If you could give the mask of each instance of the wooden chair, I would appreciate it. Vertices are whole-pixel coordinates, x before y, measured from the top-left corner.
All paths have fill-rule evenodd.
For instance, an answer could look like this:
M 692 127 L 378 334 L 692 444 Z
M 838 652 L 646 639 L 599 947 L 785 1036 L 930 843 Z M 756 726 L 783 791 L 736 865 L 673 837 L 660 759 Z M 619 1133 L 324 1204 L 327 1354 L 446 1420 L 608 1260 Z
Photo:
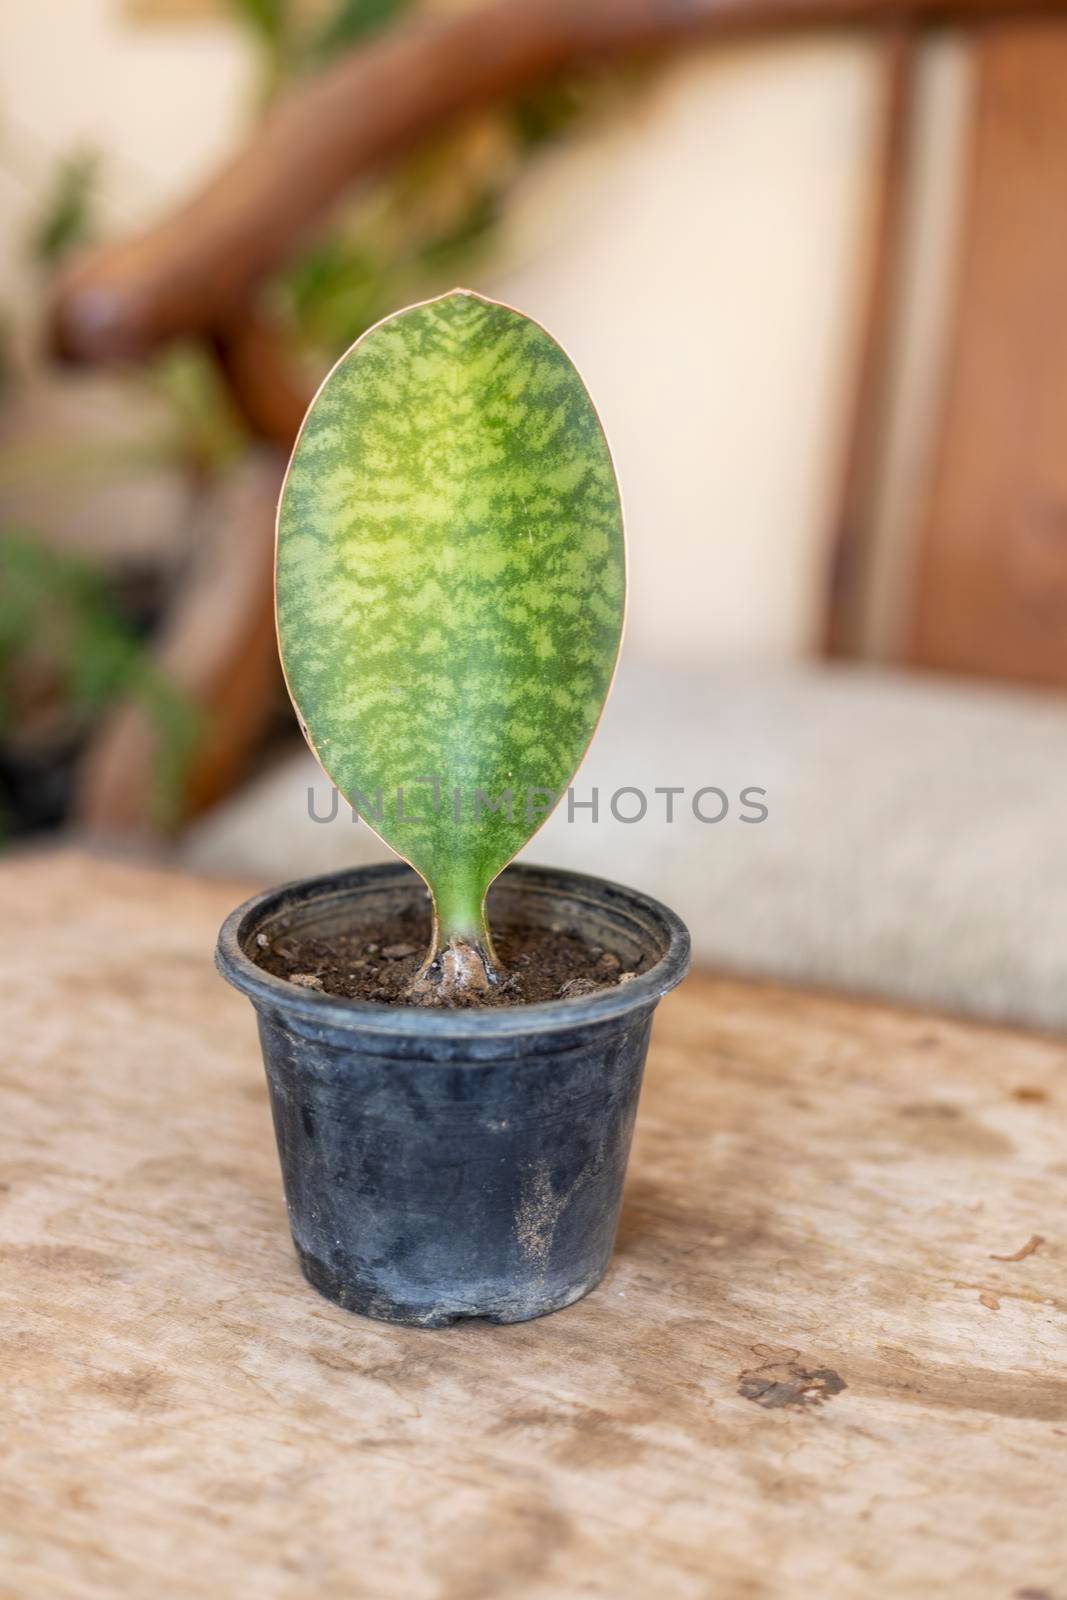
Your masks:
M 1067 259 L 1067 4 L 974 0 L 505 0 L 474 11 L 421 17 L 355 51 L 279 105 L 246 148 L 197 196 L 149 232 L 83 258 L 57 285 L 50 320 L 51 347 L 62 360 L 79 363 L 137 362 L 175 338 L 199 338 L 210 348 L 258 446 L 225 538 L 176 597 L 159 649 L 168 670 L 207 711 L 206 730 L 190 774 L 183 814 L 208 806 L 238 779 L 262 732 L 276 683 L 271 591 L 273 505 L 285 459 L 310 395 L 260 300 L 261 288 L 353 185 L 460 113 L 517 95 L 563 69 L 747 32 L 847 25 L 873 30 L 881 43 L 884 104 L 862 337 L 855 358 L 853 415 L 836 525 L 827 535 L 825 650 L 830 655 L 862 656 L 874 565 L 872 521 L 884 435 L 906 195 L 917 48 L 926 31 L 948 20 L 966 29 L 976 77 L 959 279 L 930 482 L 910 537 L 915 549 L 904 623 L 890 654 L 904 664 L 1060 686 L 1067 684 L 1067 320 L 1060 315 Z M 97 831 L 142 831 L 150 827 L 152 740 L 141 712 L 125 705 L 101 729 L 84 763 L 79 820 Z

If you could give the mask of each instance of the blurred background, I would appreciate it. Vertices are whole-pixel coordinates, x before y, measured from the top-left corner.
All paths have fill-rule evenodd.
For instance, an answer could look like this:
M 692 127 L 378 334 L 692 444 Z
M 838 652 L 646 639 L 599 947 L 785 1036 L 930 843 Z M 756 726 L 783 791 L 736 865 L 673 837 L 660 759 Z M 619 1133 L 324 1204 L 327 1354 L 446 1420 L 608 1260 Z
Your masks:
M 1067 8 L 962 0 L 896 6 L 883 0 L 499 0 L 5 0 L 0 28 L 0 851 L 84 840 L 155 855 L 187 870 L 274 881 L 380 856 L 384 847 L 340 809 L 299 740 L 276 666 L 271 598 L 273 509 L 288 450 L 315 385 L 339 353 L 381 315 L 461 282 L 519 306 L 549 326 L 581 367 L 613 443 L 627 508 L 632 580 L 628 629 L 617 689 L 576 788 L 601 791 L 600 817 L 558 811 L 526 853 L 631 882 L 676 904 L 704 963 L 1045 1027 L 1067 1026 L 1067 872 L 1062 838 L 1067 792 Z M 613 818 L 607 801 L 621 787 L 721 788 L 728 808 L 716 824 L 654 802 L 640 824 Z M 766 820 L 745 823 L 739 794 L 762 789 Z

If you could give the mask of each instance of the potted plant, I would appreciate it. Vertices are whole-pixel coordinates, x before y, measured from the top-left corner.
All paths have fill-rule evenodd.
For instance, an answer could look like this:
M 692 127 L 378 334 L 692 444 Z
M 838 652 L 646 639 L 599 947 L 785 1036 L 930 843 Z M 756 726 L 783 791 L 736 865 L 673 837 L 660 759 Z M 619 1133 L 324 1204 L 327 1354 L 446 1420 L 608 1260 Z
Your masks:
M 563 1307 L 596 1286 L 609 1260 L 654 1008 L 688 968 L 688 934 L 675 915 L 644 895 L 588 876 L 509 864 L 568 785 L 594 733 L 619 654 L 625 595 L 625 549 L 618 489 L 606 439 L 579 374 L 546 330 L 516 311 L 461 289 L 388 318 L 363 336 L 326 377 L 304 421 L 279 500 L 275 595 L 281 660 L 304 735 L 330 779 L 403 860 L 291 884 L 259 895 L 229 916 L 216 952 L 221 973 L 252 1000 L 258 1017 L 293 1239 L 307 1279 L 332 1300 L 370 1316 L 432 1327 L 470 1316 L 516 1322 Z

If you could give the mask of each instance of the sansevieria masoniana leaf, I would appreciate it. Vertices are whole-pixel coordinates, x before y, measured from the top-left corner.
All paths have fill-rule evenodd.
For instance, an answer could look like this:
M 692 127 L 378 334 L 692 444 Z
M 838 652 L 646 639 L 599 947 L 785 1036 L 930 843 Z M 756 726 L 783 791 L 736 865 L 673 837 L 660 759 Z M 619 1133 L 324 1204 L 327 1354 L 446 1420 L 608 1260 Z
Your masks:
M 289 688 L 311 748 L 338 789 L 430 886 L 435 910 L 434 945 L 415 987 L 416 997 L 453 1000 L 497 977 L 483 905 L 490 882 L 533 834 L 573 775 L 595 730 L 617 658 L 624 610 L 625 552 L 619 493 L 606 439 L 583 382 L 566 354 L 542 327 L 512 309 L 461 290 L 392 316 L 366 333 L 332 370 L 307 413 L 292 459 L 279 507 L 276 588 L 280 650 Z

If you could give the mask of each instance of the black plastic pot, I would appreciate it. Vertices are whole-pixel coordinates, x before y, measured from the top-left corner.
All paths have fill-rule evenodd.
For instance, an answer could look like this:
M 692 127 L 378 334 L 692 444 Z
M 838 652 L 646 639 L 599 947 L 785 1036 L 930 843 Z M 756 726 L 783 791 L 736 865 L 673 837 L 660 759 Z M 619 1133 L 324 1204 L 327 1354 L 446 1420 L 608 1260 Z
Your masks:
M 569 1305 L 598 1284 L 610 1258 L 654 1008 L 688 970 L 689 933 L 672 911 L 636 892 L 584 875 L 526 866 L 508 868 L 489 893 L 491 922 L 565 927 L 618 953 L 638 977 L 587 997 L 489 1010 L 439 1010 L 339 1000 L 268 974 L 252 962 L 258 933 L 314 929 L 316 938 L 417 903 L 426 891 L 411 869 L 398 862 L 307 880 L 262 893 L 232 913 L 221 930 L 216 958 L 221 974 L 250 998 L 257 1012 L 292 1235 L 304 1273 L 315 1288 L 344 1307 L 384 1320 L 435 1327 L 466 1317 L 519 1322 Z

